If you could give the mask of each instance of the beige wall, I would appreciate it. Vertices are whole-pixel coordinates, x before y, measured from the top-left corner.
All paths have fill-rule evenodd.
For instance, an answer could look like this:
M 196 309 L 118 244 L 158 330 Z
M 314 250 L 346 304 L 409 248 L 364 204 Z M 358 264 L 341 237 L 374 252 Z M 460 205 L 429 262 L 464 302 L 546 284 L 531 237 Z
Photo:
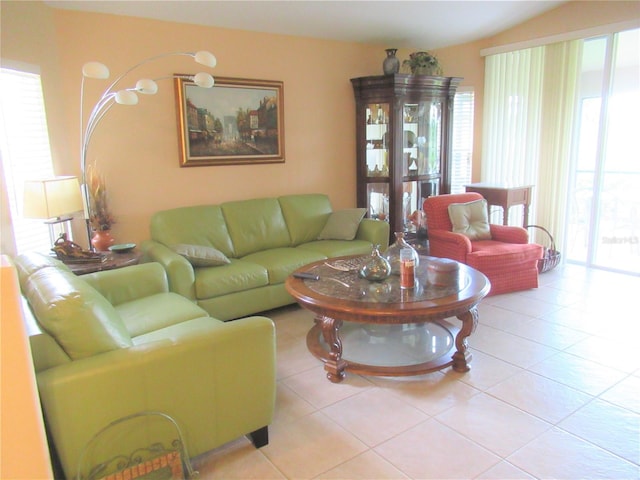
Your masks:
M 52 478 L 52 472 L 40 406 L 37 398 L 35 377 L 30 360 L 30 349 L 25 329 L 16 270 L 7 257 L 3 255 L 0 260 L 0 338 L 0 479 L 43 479 Z
M 143 97 L 137 107 L 115 106 L 101 124 L 92 141 L 89 159 L 96 162 L 107 179 L 117 223 L 113 229 L 117 240 L 139 242 L 148 237 L 149 216 L 157 210 L 179 206 L 302 192 L 327 192 L 335 208 L 355 205 L 355 154 L 354 103 L 349 78 L 380 72 L 384 49 L 364 45 L 262 34 L 122 17 L 55 10 L 53 14 L 54 36 L 50 38 L 60 52 L 58 70 L 62 87 L 56 93 L 65 102 L 65 109 L 53 122 L 64 125 L 62 134 L 51 136 L 53 144 L 67 146 L 69 154 L 59 159 L 59 174 L 79 174 L 79 123 L 78 106 L 82 63 L 96 59 L 108 65 L 113 77 L 144 58 L 166 52 L 208 49 L 218 57 L 218 66 L 211 72 L 219 76 L 280 80 L 284 81 L 286 162 L 282 164 L 180 168 L 178 161 L 178 141 L 173 86 L 170 81 L 160 82 L 160 91 L 155 97 Z M 133 84 L 139 75 L 155 78 L 176 72 L 195 73 L 202 68 L 186 57 L 172 57 L 152 63 L 142 69 L 125 86 Z M 87 98 L 95 100 L 108 83 L 92 80 L 87 83 Z M 9 13 L 19 17 L 22 6 L 15 3 Z M 3 46 L 3 54 L 9 56 L 19 49 Z
M 215 75 L 284 81 L 286 162 L 282 164 L 180 168 L 178 162 L 178 141 L 173 87 L 169 81 L 160 82 L 160 91 L 155 97 L 143 97 L 137 107 L 115 106 L 96 131 L 89 156 L 105 174 L 111 193 L 113 210 L 118 220 L 113 232 L 119 242 L 139 242 L 148 237 L 149 216 L 155 211 L 178 206 L 302 192 L 327 192 L 335 208 L 353 206 L 355 202 L 355 179 L 354 102 L 349 78 L 380 74 L 385 46 L 337 42 L 146 20 L 135 18 L 49 9 L 39 2 L 10 2 L 2 1 L 2 57 L 41 64 L 57 174 L 79 174 L 79 93 L 81 64 L 96 59 L 110 66 L 112 77 L 146 57 L 166 52 L 208 49 L 218 57 L 218 66 L 211 72 Z M 464 77 L 463 86 L 473 86 L 476 92 L 474 179 L 479 180 L 482 125 L 482 96 L 484 63 L 479 54 L 481 48 L 565 31 L 568 24 L 572 30 L 624 20 L 637 13 L 637 2 L 570 2 L 561 7 L 494 38 L 437 51 L 447 75 Z M 124 85 L 131 86 L 139 76 L 157 77 L 176 72 L 194 73 L 202 69 L 186 57 L 172 57 L 152 63 L 141 70 Z M 107 83 L 90 79 L 86 97 L 94 101 Z M 410 49 L 398 51 L 400 59 L 407 58 Z

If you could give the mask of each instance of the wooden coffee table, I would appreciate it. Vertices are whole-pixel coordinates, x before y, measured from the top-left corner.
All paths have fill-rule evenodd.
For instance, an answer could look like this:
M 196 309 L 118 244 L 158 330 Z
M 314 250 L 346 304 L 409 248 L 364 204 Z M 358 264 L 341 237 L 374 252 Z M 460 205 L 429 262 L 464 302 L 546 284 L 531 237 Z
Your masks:
M 345 257 L 316 262 L 298 269 L 295 273 L 310 273 L 320 276 L 318 280 L 288 277 L 285 284 L 287 290 L 301 306 L 315 313 L 315 323 L 307 335 L 307 346 L 311 353 L 322 361 L 329 380 L 336 383 L 344 380 L 346 371 L 366 375 L 399 376 L 424 374 L 451 366 L 457 372 L 467 372 L 470 368 L 471 355 L 467 348 L 467 338 L 475 331 L 478 320 L 477 304 L 489 293 L 490 282 L 483 274 L 468 266 L 459 263 L 458 276 L 445 286 L 432 284 L 427 281 L 427 266 L 434 258 L 421 256 L 420 264 L 416 270 L 416 287 L 411 290 L 400 289 L 398 276 L 392 276 L 382 282 L 372 282 L 359 278 L 356 270 L 341 271 L 326 265 L 352 257 Z M 361 324 L 368 329 L 392 326 L 434 324 L 434 330 L 451 336 L 451 340 L 439 356 L 423 362 L 413 362 L 403 365 L 383 365 L 357 362 L 343 357 L 343 347 L 340 330 L 344 322 Z M 462 323 L 459 327 L 445 320 L 454 317 Z

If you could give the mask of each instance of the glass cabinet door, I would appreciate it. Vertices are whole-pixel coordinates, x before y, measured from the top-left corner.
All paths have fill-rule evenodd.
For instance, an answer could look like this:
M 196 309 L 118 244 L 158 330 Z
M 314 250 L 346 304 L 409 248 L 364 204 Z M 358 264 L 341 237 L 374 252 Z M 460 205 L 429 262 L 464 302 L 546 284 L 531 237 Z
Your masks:
M 368 213 L 369 218 L 386 221 L 389 221 L 389 183 L 367 183 Z
M 366 153 L 367 177 L 389 177 L 389 154 L 388 135 L 389 109 L 389 104 L 384 103 L 382 104 L 368 104 L 366 110 Z
M 366 177 L 380 177 L 380 182 L 367 183 L 367 205 L 369 218 L 387 221 L 389 220 L 389 186 L 388 182 L 389 172 L 389 103 L 374 103 L 366 105 Z
M 420 227 L 418 220 L 424 199 L 429 196 L 439 194 L 439 187 L 441 170 L 442 138 L 442 101 L 422 101 L 421 102 L 404 104 L 402 113 L 403 131 L 403 150 L 402 154 L 403 170 L 403 192 L 402 201 L 403 225 L 406 232 L 416 232 Z

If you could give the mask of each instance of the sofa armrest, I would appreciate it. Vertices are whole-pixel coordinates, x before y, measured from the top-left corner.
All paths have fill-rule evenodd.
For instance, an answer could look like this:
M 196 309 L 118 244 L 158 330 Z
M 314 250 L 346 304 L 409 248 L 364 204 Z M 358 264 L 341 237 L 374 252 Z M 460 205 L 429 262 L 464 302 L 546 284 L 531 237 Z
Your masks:
M 448 258 L 465 263 L 467 254 L 472 251 L 471 243 L 468 237 L 464 235 L 443 230 L 433 230 L 428 232 L 429 238 L 429 243 L 430 255 L 438 257 Z
M 268 425 L 272 419 L 275 401 L 275 329 L 272 321 L 265 317 L 251 317 L 226 323 L 209 318 L 201 318 L 168 328 L 169 333 L 166 338 L 68 363 L 38 374 L 37 380 L 47 423 L 67 478 L 75 478 L 80 453 L 95 434 L 114 420 L 139 412 L 157 411 L 172 416 L 183 431 L 190 455 L 195 456 L 238 437 Z M 134 451 L 142 443 L 146 445 L 161 441 L 170 446 L 166 438 L 137 438 L 132 434 L 112 445 L 107 457 Z
M 193 266 L 182 256 L 178 254 L 166 246 L 153 240 L 145 240 L 141 245 L 145 260 L 159 263 L 164 267 L 168 280 L 169 290 L 195 301 L 195 274 Z
M 82 278 L 104 296 L 113 306 L 160 293 L 168 293 L 168 284 L 164 268 L 158 263 L 146 263 L 117 269 L 102 271 L 84 275 Z
M 390 227 L 387 222 L 383 221 L 364 218 L 360 223 L 356 236 L 356 239 L 369 241 L 374 245 L 380 245 L 381 252 L 389 246 L 390 231 Z

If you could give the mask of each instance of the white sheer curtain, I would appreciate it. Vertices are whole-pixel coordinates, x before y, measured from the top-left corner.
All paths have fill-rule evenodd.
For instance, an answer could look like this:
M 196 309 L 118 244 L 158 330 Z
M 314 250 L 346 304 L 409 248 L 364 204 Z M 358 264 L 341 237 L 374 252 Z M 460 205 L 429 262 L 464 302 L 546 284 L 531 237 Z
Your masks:
M 581 40 L 577 40 L 486 56 L 483 130 L 482 181 L 488 183 L 511 185 L 534 185 L 529 222 L 544 226 L 555 234 L 557 243 L 561 238 L 565 212 L 567 180 L 570 164 L 570 153 L 576 85 Z M 509 223 L 519 224 L 518 217 Z
M 574 117 L 577 110 L 577 96 L 580 60 L 582 56 L 582 39 L 568 42 L 557 43 L 545 47 L 544 89 L 543 89 L 539 168 L 536 186 L 536 210 L 533 223 L 544 226 L 552 232 L 558 245 L 563 244 L 566 215 L 568 211 L 568 194 L 574 126 Z

